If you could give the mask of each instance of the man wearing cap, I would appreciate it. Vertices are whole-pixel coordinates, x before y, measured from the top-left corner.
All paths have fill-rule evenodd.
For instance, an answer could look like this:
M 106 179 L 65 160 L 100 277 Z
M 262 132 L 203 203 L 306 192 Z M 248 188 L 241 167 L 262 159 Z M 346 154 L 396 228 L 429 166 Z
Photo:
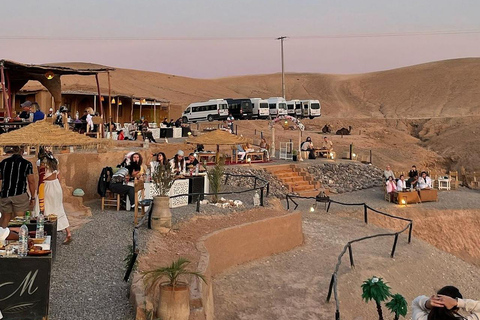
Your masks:
M 33 168 L 32 163 L 22 157 L 23 151 L 23 147 L 15 146 L 11 148 L 12 156 L 3 160 L 0 164 L 0 180 L 2 180 L 2 184 L 0 198 L 0 211 L 2 215 L 0 219 L 0 227 L 6 228 L 13 215 L 18 216 L 24 216 L 25 211 L 30 210 L 33 205 L 35 200 L 36 188 L 35 179 L 33 173 Z M 28 182 L 28 186 L 31 196 L 30 198 L 27 192 L 27 180 Z
M 19 118 L 24 119 L 23 121 L 25 121 L 29 119 L 30 117 L 30 109 L 32 105 L 32 102 L 27 100 L 28 101 L 23 102 L 20 106 L 22 107 L 22 111 L 19 116 Z
M 54 113 L 53 112 L 53 108 L 51 108 L 50 107 L 49 112 L 47 115 L 48 119 L 49 118 L 53 117 Z

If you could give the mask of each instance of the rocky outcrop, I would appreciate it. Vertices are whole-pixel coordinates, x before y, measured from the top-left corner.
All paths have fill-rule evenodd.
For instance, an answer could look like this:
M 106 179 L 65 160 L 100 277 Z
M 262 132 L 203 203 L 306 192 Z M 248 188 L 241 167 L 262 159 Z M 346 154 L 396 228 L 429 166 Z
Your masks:
M 337 164 L 327 163 L 309 166 L 308 170 L 309 173 L 326 188 L 327 188 L 333 193 L 342 193 L 379 186 L 383 185 L 383 171 L 371 165 L 356 163 L 341 163 Z
M 270 196 L 276 197 L 281 199 L 285 198 L 285 195 L 289 193 L 288 189 L 277 177 L 263 169 L 246 168 L 236 167 L 228 167 L 230 168 L 225 168 L 225 172 L 235 174 L 254 175 L 260 178 L 264 179 L 270 183 Z M 235 186 L 241 188 L 245 189 L 249 189 L 253 187 L 253 178 L 247 178 L 235 177 Z

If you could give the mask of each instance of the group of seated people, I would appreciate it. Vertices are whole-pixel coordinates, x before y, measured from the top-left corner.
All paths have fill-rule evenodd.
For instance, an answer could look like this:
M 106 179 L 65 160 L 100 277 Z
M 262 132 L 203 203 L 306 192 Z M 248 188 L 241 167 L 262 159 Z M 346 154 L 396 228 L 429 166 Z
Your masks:
M 186 174 L 187 170 L 195 170 L 200 169 L 201 165 L 196 158 L 194 153 L 190 153 L 188 157 L 184 157 L 184 150 L 178 150 L 174 157 L 169 160 L 163 152 L 159 152 L 152 155 L 152 159 L 147 166 L 143 162 L 143 158 L 141 154 L 137 152 L 131 152 L 126 154 L 123 161 L 117 166 L 118 170 L 114 173 L 108 186 L 109 190 L 120 195 L 127 195 L 132 206 L 134 209 L 135 193 L 134 186 L 128 184 L 128 182 L 138 179 L 142 180 L 149 179 L 149 175 L 154 175 L 159 165 L 169 166 L 173 175 L 180 176 Z
M 422 171 L 419 178 L 418 170 L 414 164 L 408 174 L 409 179 L 408 177 L 407 181 L 402 173 L 397 179 L 390 166 L 387 166 L 384 172 L 384 177 L 386 180 L 386 189 L 387 193 L 393 195 L 394 192 L 404 191 L 408 190 L 417 189 L 421 190 L 424 189 L 432 189 L 432 180 L 428 175 L 426 171 Z
M 240 156 L 239 161 L 241 162 L 245 160 L 248 153 L 252 153 L 256 151 L 252 145 L 248 142 L 244 145 L 238 144 L 236 147 L 237 156 Z M 263 152 L 264 154 L 264 159 L 269 162 L 269 144 L 267 143 L 265 138 L 262 138 L 258 147 L 260 149 L 256 152 Z
M 316 156 L 315 151 L 318 150 L 322 150 L 326 152 L 320 154 L 323 154 L 326 156 L 333 151 L 333 141 L 329 140 L 327 136 L 324 136 L 321 148 L 315 148 L 312 141 L 311 137 L 307 137 L 305 141 L 301 144 L 301 151 L 308 151 L 309 153 L 308 159 L 316 159 Z

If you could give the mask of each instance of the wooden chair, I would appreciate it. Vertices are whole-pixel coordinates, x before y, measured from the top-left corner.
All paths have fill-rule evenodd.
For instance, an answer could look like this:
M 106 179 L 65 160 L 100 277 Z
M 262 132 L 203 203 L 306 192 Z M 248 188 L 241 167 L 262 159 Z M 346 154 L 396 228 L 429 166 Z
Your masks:
M 454 190 L 458 189 L 459 185 L 459 178 L 458 171 L 450 171 L 449 173 L 451 189 L 455 189 Z
M 104 211 L 106 206 L 107 207 L 116 207 L 118 212 L 120 209 L 120 205 L 121 195 L 113 192 L 109 190 L 107 190 L 105 195 L 106 196 L 101 198 L 101 210 Z

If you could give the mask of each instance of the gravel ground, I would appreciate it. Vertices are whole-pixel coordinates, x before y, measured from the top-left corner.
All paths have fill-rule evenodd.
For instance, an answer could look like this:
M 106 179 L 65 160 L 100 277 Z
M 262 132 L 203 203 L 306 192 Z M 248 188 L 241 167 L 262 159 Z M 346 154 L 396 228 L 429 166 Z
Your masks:
M 133 310 L 127 297 L 128 287 L 127 283 L 123 282 L 124 270 L 124 259 L 127 253 L 127 246 L 132 243 L 133 220 L 133 211 L 106 211 L 102 214 L 97 201 L 90 204 L 93 216 L 91 220 L 80 228 L 73 231 L 73 241 L 68 245 L 60 245 L 64 238 L 63 232 L 59 235 L 56 260 L 53 265 L 50 298 L 50 314 L 49 319 L 54 320 L 88 320 L 109 319 L 122 320 L 133 319 Z M 143 243 L 142 238 L 139 243 Z
M 473 190 L 461 187 L 457 190 L 443 191 L 438 191 L 438 202 L 428 202 L 408 205 L 409 207 L 425 209 L 438 209 L 442 210 L 455 209 L 478 209 L 480 201 L 480 190 Z M 331 200 L 347 203 L 366 203 L 371 207 L 378 209 L 382 208 L 383 209 L 398 207 L 398 205 L 384 200 L 383 188 L 369 188 L 371 189 L 366 189 L 342 194 L 330 195 Z M 293 199 L 299 203 L 299 210 L 308 210 L 314 201 L 312 200 Z M 344 207 L 338 205 L 332 204 L 331 207 L 332 212 L 340 208 L 344 211 Z M 319 204 L 318 207 L 323 209 L 324 204 Z

